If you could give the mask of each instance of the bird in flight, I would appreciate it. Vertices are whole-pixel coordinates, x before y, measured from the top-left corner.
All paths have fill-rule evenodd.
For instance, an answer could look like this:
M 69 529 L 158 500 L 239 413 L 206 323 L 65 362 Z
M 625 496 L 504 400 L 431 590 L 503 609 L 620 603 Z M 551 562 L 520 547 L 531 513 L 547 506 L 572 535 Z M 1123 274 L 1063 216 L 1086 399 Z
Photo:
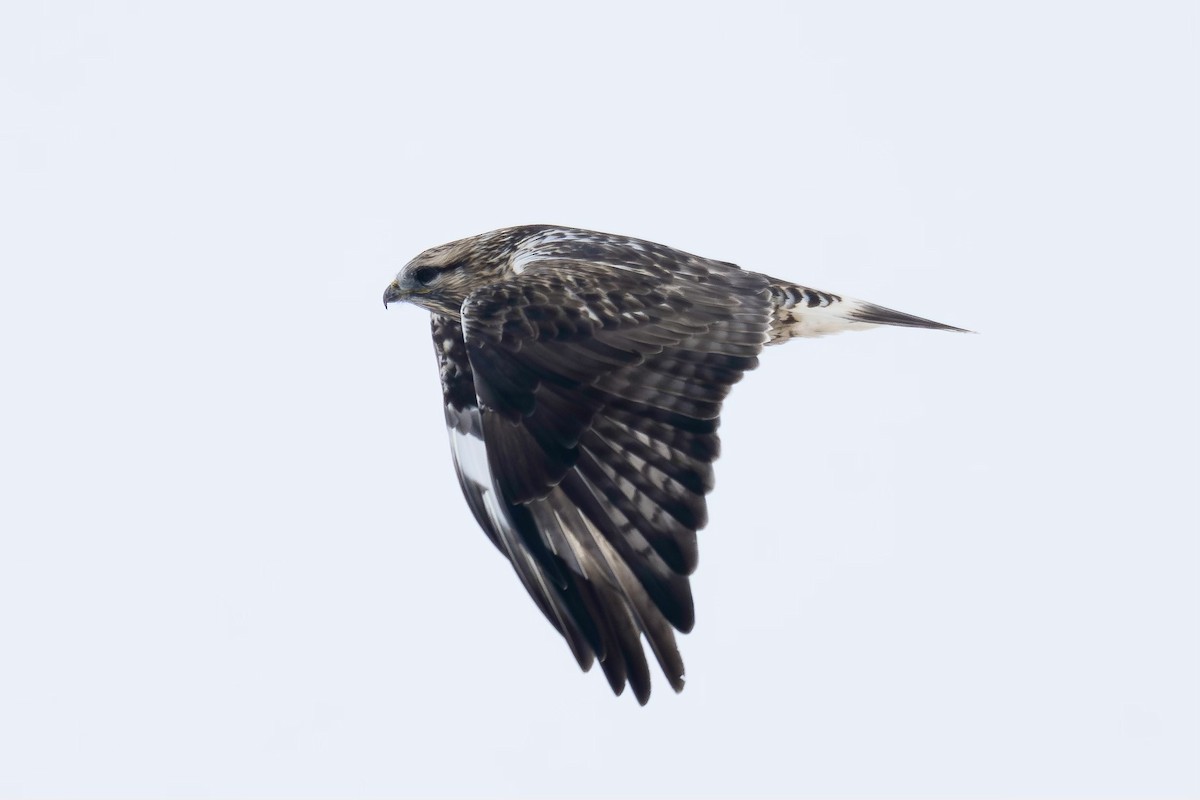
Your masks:
M 479 525 L 508 561 L 540 610 L 565 640 L 584 672 L 597 662 L 617 695 L 628 685 L 641 705 L 651 696 L 650 674 L 642 636 L 675 692 L 683 689 L 684 667 L 673 633 L 691 631 L 695 612 L 688 576 L 697 568 L 697 531 L 707 523 L 705 495 L 713 489 L 720 408 L 732 385 L 757 364 L 761 349 L 797 338 L 889 325 L 959 331 L 952 327 L 634 238 L 546 224 L 501 229 L 431 248 L 410 261 L 384 291 L 384 304 L 403 300 L 429 310 L 454 464 L 464 496 Z

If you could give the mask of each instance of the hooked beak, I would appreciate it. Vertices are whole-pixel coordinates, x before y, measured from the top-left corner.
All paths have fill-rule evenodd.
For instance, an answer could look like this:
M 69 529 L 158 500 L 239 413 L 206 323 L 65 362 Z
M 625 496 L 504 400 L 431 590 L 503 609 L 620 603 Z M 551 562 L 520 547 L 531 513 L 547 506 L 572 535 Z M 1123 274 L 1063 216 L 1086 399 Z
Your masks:
M 383 295 L 383 301 L 385 308 L 392 302 L 404 301 L 407 297 L 409 292 L 403 291 L 397 281 L 393 280 L 386 289 Z

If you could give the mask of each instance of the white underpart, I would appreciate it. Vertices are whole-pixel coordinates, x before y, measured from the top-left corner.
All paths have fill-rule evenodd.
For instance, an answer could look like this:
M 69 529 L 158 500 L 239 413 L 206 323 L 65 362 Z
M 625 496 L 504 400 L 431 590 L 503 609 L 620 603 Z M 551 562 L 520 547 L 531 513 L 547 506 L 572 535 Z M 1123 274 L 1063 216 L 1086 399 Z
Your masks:
M 789 313 L 796 320 L 787 327 L 791 336 L 808 337 L 816 337 L 848 331 L 870 329 L 880 326 L 876 323 L 865 322 L 851 318 L 853 312 L 870 304 L 851 298 L 843 298 L 826 306 L 807 307 L 803 304 L 799 304 L 783 313 Z
M 464 477 L 480 486 L 485 508 L 495 530 L 502 531 L 509 528 L 504 510 L 499 503 L 488 464 L 487 452 L 483 440 L 468 433 L 463 433 L 453 428 L 449 431 L 452 453 L 455 461 Z
M 476 436 L 450 428 L 449 432 L 452 451 L 459 468 L 463 475 L 482 487 L 490 488 L 492 480 L 488 466 L 486 449 L 483 441 Z

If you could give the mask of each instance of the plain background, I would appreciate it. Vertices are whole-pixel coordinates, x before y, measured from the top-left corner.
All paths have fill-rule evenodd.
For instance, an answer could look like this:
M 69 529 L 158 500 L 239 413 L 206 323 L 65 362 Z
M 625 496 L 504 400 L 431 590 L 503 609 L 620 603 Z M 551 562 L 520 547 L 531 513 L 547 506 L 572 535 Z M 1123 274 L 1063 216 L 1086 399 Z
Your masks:
M 1 221 L 0 794 L 5 797 L 924 797 L 1193 796 L 1200 792 L 1200 642 L 1197 523 L 1198 9 L 1189 3 L 547 3 L 17 2 L 0 10 Z M 610 694 L 599 673 L 584 675 L 469 516 L 451 471 L 426 314 L 379 303 L 385 284 L 424 247 L 508 224 L 550 222 L 632 234 L 982 332 L 977 336 L 890 329 L 796 343 L 769 351 L 728 402 L 717 484 L 695 581 L 699 625 L 683 642 L 689 687 L 677 697 L 661 681 L 648 708 Z

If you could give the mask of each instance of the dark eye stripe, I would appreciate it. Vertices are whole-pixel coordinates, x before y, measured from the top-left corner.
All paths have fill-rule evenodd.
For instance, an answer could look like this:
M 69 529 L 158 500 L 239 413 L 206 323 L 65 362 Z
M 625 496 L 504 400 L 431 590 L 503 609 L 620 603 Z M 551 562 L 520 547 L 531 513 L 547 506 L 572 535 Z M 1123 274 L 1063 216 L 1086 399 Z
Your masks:
M 461 268 L 466 265 L 461 261 L 442 266 L 424 266 L 417 269 L 413 272 L 413 279 L 421 285 L 427 285 L 433 281 L 440 273 L 453 271 Z

